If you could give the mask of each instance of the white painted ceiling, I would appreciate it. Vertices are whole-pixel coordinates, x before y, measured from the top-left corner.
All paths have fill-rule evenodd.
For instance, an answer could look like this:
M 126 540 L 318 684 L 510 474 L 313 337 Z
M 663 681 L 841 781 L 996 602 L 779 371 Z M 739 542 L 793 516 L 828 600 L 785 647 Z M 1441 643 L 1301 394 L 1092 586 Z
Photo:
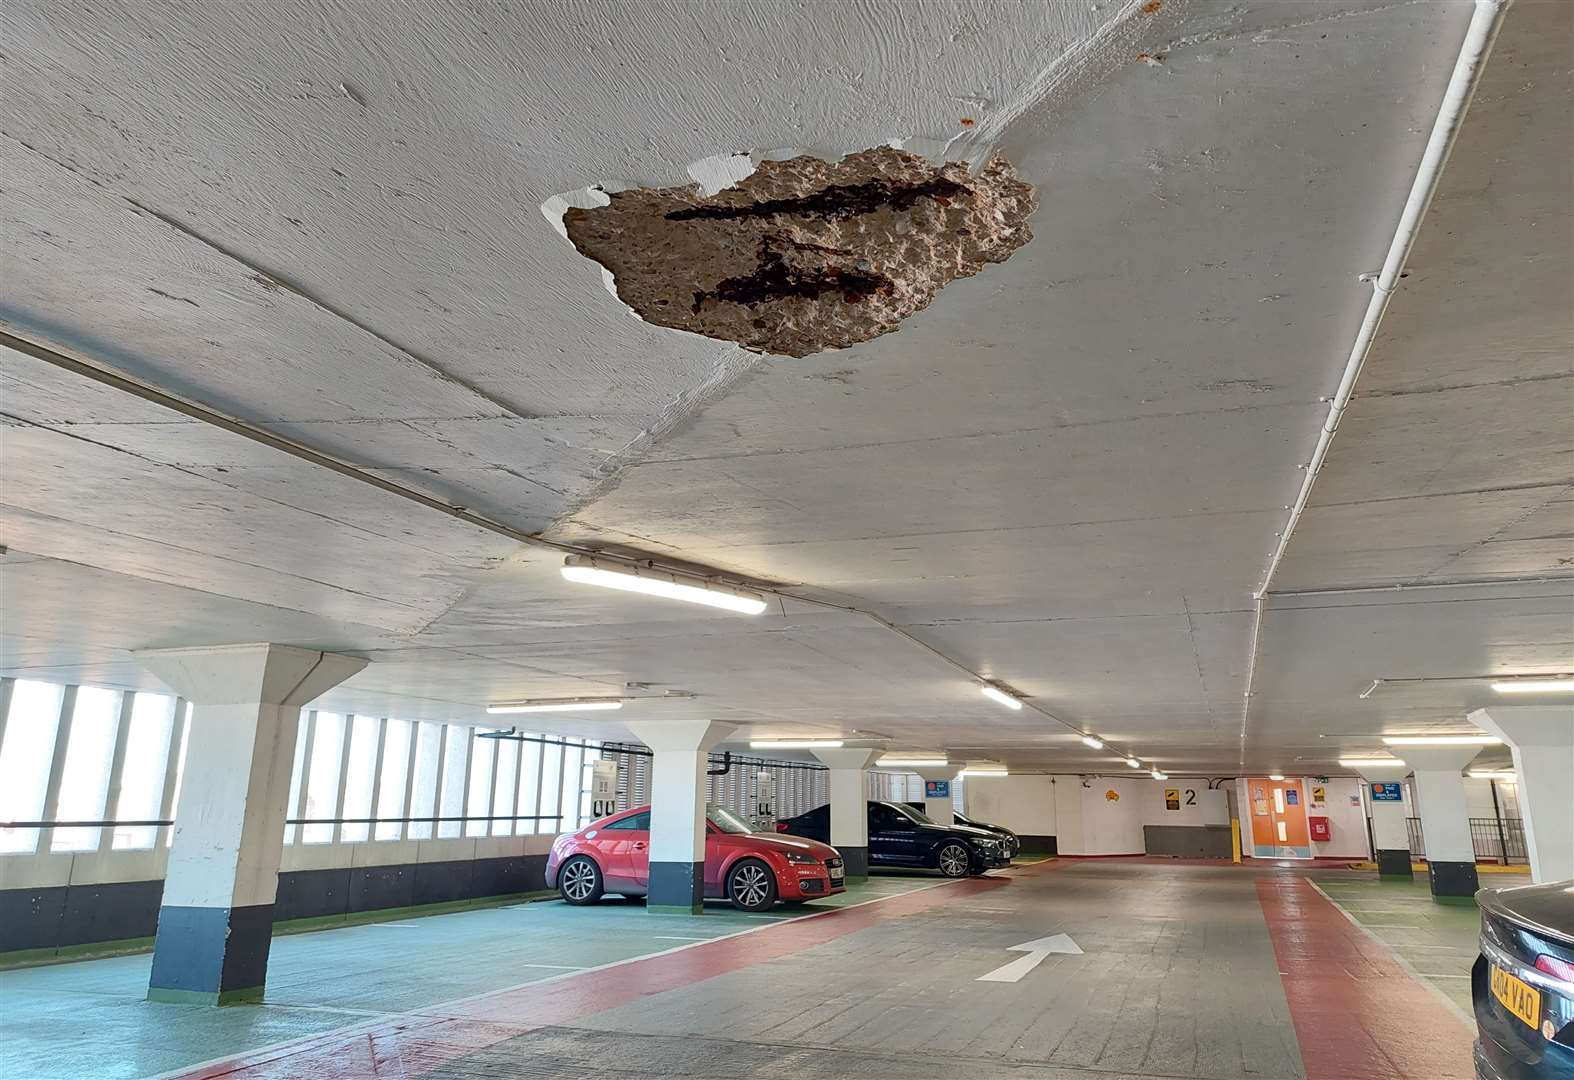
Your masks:
M 1253 667 L 1254 598 L 1370 294 L 1358 277 L 1381 263 L 1473 5 L 1316 2 L 1007 5 L 926 3 L 535 4 L 483 9 L 312 3 L 127 12 L 18 2 L 5 7 L 3 328 L 272 430 L 527 533 L 712 568 L 731 577 L 877 613 L 967 668 L 1015 687 L 1049 713 L 1169 769 L 1324 771 L 1383 731 L 1456 730 L 1488 691 L 1461 676 L 1574 670 L 1574 347 L 1569 4 L 1520 0 L 1511 11 L 1397 296 L 1267 599 Z M 883 733 L 894 745 L 1030 767 L 1096 771 L 1112 763 L 1035 710 L 1002 711 L 956 668 L 866 616 L 789 599 L 754 619 L 565 585 L 554 552 L 524 546 L 9 350 L 0 366 L 5 674 L 156 688 L 128 657 L 137 648 L 266 640 L 356 652 L 374 661 L 322 706 L 482 722 L 488 700 L 635 691 L 628 717 L 706 716 L 742 724 L 741 737 Z M 740 149 L 796 147 L 831 156 L 891 141 L 971 157 L 997 146 L 1042 193 L 1032 242 L 1004 264 L 952 285 L 894 335 L 802 359 L 766 358 L 634 319 L 538 210 L 549 196 L 594 184 L 682 184 L 690 162 Z M 618 737 L 618 722 L 567 719 L 554 729 Z

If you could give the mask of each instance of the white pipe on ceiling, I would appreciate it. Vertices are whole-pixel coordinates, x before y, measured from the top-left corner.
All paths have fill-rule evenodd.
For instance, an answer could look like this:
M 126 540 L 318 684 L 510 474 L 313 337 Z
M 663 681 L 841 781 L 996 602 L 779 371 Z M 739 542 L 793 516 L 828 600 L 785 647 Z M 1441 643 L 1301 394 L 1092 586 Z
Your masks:
M 1328 411 L 1299 490 L 1259 588 L 1254 593 L 1255 608 L 1240 732 L 1240 760 L 1243 765 L 1265 603 L 1271 584 L 1305 508 L 1380 325 L 1439 184 L 1441 176 L 1511 0 L 1474 0 L 1474 11 L 1382 268 L 1371 280 L 1372 295 Z

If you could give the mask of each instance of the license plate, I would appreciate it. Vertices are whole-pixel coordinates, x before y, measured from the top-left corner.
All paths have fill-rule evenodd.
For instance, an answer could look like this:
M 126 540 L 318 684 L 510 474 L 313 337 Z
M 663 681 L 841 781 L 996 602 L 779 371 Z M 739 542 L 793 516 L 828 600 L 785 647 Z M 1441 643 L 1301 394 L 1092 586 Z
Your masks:
M 832 882 L 841 882 L 845 873 L 841 867 L 832 867 L 828 869 L 829 877 Z
M 1492 994 L 1511 1014 L 1533 1029 L 1537 1028 L 1540 1013 L 1541 1001 L 1539 991 L 1511 974 L 1493 965 L 1489 975 L 1489 983 Z

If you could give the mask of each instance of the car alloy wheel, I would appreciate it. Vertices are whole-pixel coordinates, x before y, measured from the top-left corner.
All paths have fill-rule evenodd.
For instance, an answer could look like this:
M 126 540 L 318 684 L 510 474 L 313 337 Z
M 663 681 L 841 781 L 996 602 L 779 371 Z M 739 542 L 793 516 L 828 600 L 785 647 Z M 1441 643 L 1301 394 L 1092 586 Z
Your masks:
M 570 860 L 562 869 L 560 877 L 560 890 L 565 900 L 572 904 L 588 904 L 599 898 L 601 887 L 599 870 L 588 858 L 579 857 Z
M 748 911 L 759 911 L 773 906 L 776 900 L 776 888 L 770 869 L 762 863 L 751 859 L 739 863 L 730 873 L 728 883 L 728 896 L 737 908 Z
M 942 847 L 938 859 L 939 868 L 945 876 L 955 878 L 967 876 L 972 861 L 966 849 L 959 843 L 951 842 Z

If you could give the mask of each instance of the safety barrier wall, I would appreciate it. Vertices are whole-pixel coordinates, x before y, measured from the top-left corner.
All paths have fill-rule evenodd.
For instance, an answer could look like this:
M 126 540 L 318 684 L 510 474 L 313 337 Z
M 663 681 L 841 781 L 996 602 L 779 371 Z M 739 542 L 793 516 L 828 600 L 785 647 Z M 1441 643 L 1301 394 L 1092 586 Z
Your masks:
M 287 848 L 283 855 L 274 914 L 275 923 L 299 919 L 337 919 L 380 910 L 469 901 L 531 892 L 544 888 L 544 866 L 553 835 L 517 837 L 449 838 Z M 154 935 L 168 850 L 161 848 L 145 851 L 44 854 L 3 860 L 0 870 L 0 960 L 35 959 L 119 943 L 132 948 Z

